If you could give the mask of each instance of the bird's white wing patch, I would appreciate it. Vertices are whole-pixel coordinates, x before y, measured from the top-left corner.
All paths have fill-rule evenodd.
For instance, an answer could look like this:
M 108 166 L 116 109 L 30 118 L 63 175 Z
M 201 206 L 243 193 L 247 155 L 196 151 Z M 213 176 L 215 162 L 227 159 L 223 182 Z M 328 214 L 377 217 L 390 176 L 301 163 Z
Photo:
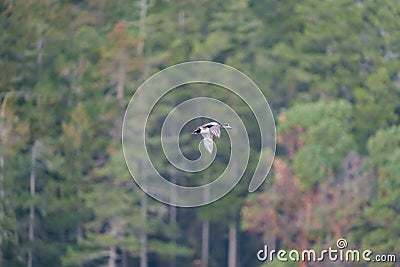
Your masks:
M 211 132 L 210 131 L 206 131 L 208 132 L 204 132 L 200 134 L 204 137 L 202 138 L 207 138 L 212 139 L 212 137 L 213 137 Z
M 211 154 L 212 154 L 213 148 L 213 140 L 210 138 L 204 138 L 203 141 L 205 149 Z
M 210 132 L 215 136 L 218 138 L 220 138 L 220 133 L 221 135 L 220 131 L 220 127 L 219 125 L 215 125 L 217 126 L 210 127 Z

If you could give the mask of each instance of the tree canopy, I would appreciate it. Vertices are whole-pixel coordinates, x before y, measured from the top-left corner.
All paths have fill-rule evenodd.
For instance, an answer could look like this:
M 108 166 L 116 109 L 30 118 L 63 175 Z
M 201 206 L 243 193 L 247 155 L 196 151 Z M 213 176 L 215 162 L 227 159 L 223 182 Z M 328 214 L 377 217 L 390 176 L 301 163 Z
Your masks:
M 23 1 L 3 0 L 0 4 L 0 168 L 0 266 L 79 266 L 140 267 L 175 266 L 262 266 L 255 253 L 266 244 L 285 250 L 333 247 L 338 238 L 345 237 L 353 249 L 370 249 L 375 253 L 400 255 L 400 183 L 398 177 L 400 152 L 400 2 L 368 0 L 306 0 L 296 1 L 218 0 L 208 1 L 125 0 Z M 121 143 L 121 130 L 125 108 L 137 88 L 150 76 L 170 66 L 192 60 L 207 60 L 227 64 L 245 73 L 258 85 L 267 99 L 276 118 L 277 138 L 276 156 L 270 173 L 262 188 L 250 194 L 247 189 L 260 147 L 260 136 L 251 109 L 237 96 L 210 85 L 186 85 L 163 97 L 148 120 L 149 152 L 155 160 L 155 164 L 170 181 L 186 185 L 206 183 L 211 172 L 222 173 L 226 167 L 229 143 L 224 139 L 217 140 L 221 154 L 209 169 L 201 173 L 187 174 L 177 171 L 162 154 L 159 128 L 169 112 L 178 104 L 193 97 L 208 96 L 232 106 L 244 121 L 249 133 L 251 157 L 242 182 L 221 200 L 202 208 L 178 208 L 162 204 L 146 195 L 134 182 L 124 162 Z M 193 159 L 198 157 L 198 140 L 180 133 L 180 145 L 186 157 Z M 140 165 L 144 156 L 137 152 L 135 164 Z

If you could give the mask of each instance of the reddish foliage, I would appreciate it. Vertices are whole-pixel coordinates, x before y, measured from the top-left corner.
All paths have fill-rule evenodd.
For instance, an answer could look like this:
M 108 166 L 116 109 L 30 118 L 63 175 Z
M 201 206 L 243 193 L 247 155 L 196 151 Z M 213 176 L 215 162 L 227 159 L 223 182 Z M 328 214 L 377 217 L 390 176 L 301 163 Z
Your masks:
M 288 154 L 288 159 L 293 159 L 293 158 L 296 153 L 304 144 L 302 137 L 303 134 L 306 130 L 302 127 L 298 125 L 298 126 L 293 127 L 290 131 L 286 131 L 282 134 L 277 137 L 277 144 L 283 147 L 284 147 Z

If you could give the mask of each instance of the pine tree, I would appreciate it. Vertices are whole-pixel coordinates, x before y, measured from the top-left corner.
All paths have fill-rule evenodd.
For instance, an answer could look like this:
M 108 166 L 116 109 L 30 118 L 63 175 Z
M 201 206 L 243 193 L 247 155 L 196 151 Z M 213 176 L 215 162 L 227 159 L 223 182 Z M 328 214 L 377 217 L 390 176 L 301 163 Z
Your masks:
M 362 249 L 371 249 L 374 253 L 391 254 L 397 255 L 399 252 L 399 238 L 400 233 L 399 222 L 399 205 L 400 201 L 397 174 L 397 167 L 400 157 L 400 141 L 399 137 L 400 129 L 397 125 L 389 128 L 380 130 L 368 140 L 368 145 L 369 159 L 368 166 L 373 171 L 375 190 L 372 191 L 371 199 L 359 219 L 357 230 L 355 233 L 355 240 L 361 242 Z

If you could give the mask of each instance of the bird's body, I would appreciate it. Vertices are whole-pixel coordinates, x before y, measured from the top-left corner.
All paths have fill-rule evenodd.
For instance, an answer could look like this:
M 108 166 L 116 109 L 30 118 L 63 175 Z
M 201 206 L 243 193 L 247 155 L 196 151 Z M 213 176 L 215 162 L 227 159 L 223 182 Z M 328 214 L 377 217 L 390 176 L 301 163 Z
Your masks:
M 222 125 L 216 122 L 211 122 L 200 126 L 193 131 L 192 134 L 200 134 L 203 136 L 204 140 L 204 145 L 208 152 L 211 154 L 213 149 L 213 136 L 215 136 L 218 138 L 220 138 L 221 133 L 220 129 L 222 128 L 229 129 L 233 128 L 228 125 L 229 124 L 223 125 Z

